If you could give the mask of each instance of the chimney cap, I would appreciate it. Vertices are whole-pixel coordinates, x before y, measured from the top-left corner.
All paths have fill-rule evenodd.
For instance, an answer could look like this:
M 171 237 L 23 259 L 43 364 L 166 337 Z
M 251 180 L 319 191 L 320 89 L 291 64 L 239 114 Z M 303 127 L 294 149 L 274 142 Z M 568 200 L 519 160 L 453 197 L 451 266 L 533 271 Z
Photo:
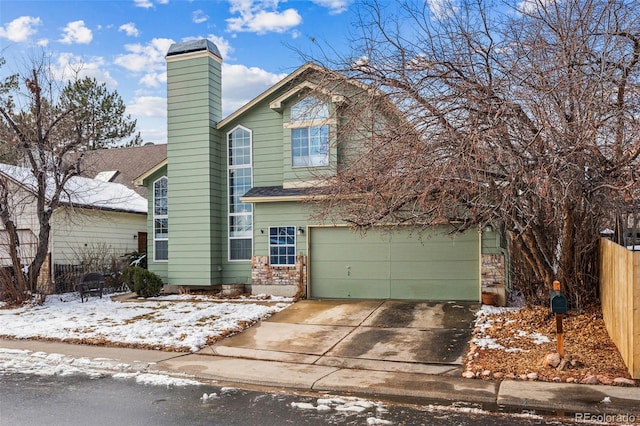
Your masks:
M 166 56 L 173 56 L 201 51 L 208 51 L 218 57 L 222 59 L 221 55 L 217 47 L 214 43 L 207 39 L 201 39 L 197 40 L 193 40 L 185 42 L 177 43 L 172 44 L 169 49 Z

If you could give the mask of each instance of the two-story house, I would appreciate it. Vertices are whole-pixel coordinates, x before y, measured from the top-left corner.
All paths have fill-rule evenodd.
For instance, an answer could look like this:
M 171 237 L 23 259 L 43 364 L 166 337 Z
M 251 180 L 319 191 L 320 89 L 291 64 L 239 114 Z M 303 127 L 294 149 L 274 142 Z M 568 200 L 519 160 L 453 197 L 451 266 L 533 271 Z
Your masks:
M 422 299 L 437 300 L 479 300 L 483 282 L 505 284 L 504 251 L 495 230 L 475 230 L 450 236 L 446 225 L 433 229 L 428 238 L 419 238 L 407 228 L 399 228 L 390 233 L 372 229 L 364 236 L 341 224 L 325 224 L 312 220 L 314 204 L 306 202 L 320 183 L 318 177 L 337 172 L 340 161 L 347 161 L 337 146 L 358 141 L 336 143 L 340 122 L 340 111 L 349 108 L 348 84 L 323 87 L 323 73 L 329 72 L 309 62 L 224 119 L 221 115 L 221 57 L 215 45 L 206 39 L 172 45 L 167 54 L 168 159 L 138 178 L 138 183 L 148 187 L 149 269 L 160 275 L 168 286 L 207 287 L 225 284 L 244 284 L 255 294 L 292 295 L 301 293 L 314 298 Z

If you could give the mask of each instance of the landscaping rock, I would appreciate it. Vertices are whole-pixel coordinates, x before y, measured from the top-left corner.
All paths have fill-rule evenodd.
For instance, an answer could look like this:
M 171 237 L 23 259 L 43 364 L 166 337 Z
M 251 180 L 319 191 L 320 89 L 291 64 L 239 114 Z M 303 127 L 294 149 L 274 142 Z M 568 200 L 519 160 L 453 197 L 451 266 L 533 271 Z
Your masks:
M 530 380 L 534 381 L 538 379 L 538 373 L 534 372 L 530 373 L 529 372 L 526 376 L 528 380 Z
M 588 375 L 587 376 L 583 378 L 580 382 L 582 384 L 597 385 L 599 382 L 595 375 Z
M 561 358 L 559 353 L 550 353 L 545 356 L 544 362 L 545 366 L 549 366 L 555 368 L 561 363 Z
M 613 379 L 613 384 L 621 386 L 635 386 L 636 384 L 636 382 L 634 380 L 621 377 L 620 377 Z
M 475 373 L 471 371 L 465 371 L 462 375 L 463 378 L 471 379 L 475 378 Z
M 613 379 L 605 375 L 596 375 L 596 377 L 599 383 L 606 385 L 610 385 L 613 384 Z

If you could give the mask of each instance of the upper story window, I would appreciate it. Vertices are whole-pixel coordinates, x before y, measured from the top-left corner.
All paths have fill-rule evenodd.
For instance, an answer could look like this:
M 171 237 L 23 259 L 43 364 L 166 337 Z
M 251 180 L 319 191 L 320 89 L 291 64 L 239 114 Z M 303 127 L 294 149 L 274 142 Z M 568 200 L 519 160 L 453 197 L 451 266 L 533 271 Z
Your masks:
M 154 182 L 153 187 L 153 239 L 154 247 L 153 252 L 155 261 L 168 261 L 168 182 L 167 177 L 163 177 Z
M 291 131 L 292 167 L 302 167 L 325 166 L 329 164 L 329 127 L 326 123 L 329 116 L 328 104 L 314 97 L 306 97 L 291 107 Z
M 252 204 L 243 202 L 239 199 L 252 187 L 252 132 L 244 127 L 238 127 L 227 134 L 228 162 L 228 251 L 228 260 L 251 260 L 253 241 L 253 223 Z
M 329 112 L 327 103 L 321 101 L 314 97 L 306 97 L 291 107 L 291 122 L 311 121 L 320 120 L 325 120 L 329 118 L 328 116 Z

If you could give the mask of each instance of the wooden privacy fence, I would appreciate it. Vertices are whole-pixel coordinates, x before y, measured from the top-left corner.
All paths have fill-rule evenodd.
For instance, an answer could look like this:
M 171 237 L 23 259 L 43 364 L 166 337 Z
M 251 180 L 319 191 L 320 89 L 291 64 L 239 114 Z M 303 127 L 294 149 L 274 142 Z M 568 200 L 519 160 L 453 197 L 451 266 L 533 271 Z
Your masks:
M 631 251 L 603 237 L 600 241 L 600 296 L 604 320 L 608 332 L 621 354 L 633 379 L 640 379 L 640 251 Z

